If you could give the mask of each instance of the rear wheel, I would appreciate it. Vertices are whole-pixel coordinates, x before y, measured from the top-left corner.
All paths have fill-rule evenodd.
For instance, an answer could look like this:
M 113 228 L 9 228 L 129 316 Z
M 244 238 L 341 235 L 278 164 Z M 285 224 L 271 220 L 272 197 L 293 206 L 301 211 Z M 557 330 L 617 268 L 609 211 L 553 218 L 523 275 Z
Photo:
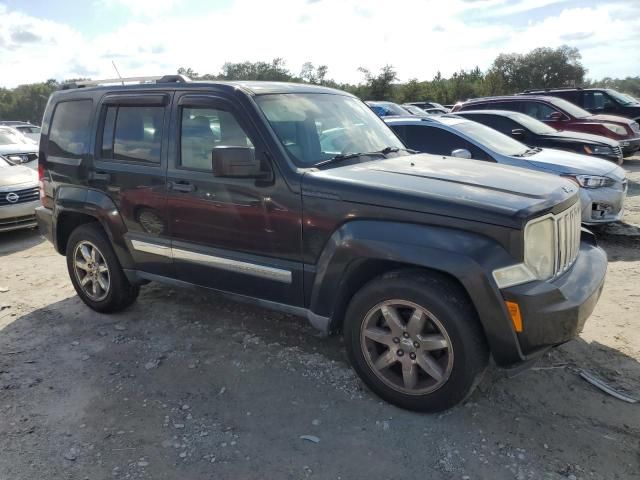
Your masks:
M 382 398 L 403 408 L 420 411 L 439 411 L 453 406 L 463 400 L 473 391 L 488 363 L 488 351 L 475 311 L 461 288 L 446 277 L 413 272 L 392 272 L 372 281 L 354 296 L 347 311 L 344 330 L 347 352 L 354 368 L 368 386 Z
M 76 291 L 85 304 L 97 311 L 107 313 L 120 311 L 133 303 L 139 294 L 139 287 L 130 283 L 126 277 L 110 244 L 101 227 L 96 222 L 79 226 L 71 234 L 67 244 L 66 255 L 69 274 Z

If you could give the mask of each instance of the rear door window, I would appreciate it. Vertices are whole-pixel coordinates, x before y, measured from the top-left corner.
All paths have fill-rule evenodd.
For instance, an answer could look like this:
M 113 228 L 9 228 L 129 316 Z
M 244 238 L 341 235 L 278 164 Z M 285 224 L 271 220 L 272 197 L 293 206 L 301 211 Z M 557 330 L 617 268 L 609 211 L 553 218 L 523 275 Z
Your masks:
M 56 105 L 50 127 L 49 134 L 48 153 L 52 156 L 56 156 L 65 158 L 80 159 L 82 154 L 87 153 L 89 146 L 90 132 L 92 112 L 92 101 L 88 99 L 61 102 Z
M 104 127 L 102 137 L 101 158 L 127 162 L 159 164 L 161 157 L 161 151 L 162 133 L 165 110 L 164 106 L 114 106 L 107 106 L 104 116 Z
M 541 121 L 549 120 L 552 113 L 559 111 L 545 103 L 533 101 L 526 101 L 524 104 L 523 114 L 524 113 L 528 115 Z

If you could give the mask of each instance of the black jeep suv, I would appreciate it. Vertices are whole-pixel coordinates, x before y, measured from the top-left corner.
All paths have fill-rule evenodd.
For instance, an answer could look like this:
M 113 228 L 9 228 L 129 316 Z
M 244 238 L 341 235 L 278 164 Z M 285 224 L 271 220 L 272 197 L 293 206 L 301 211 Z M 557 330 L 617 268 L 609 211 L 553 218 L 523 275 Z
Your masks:
M 99 312 L 117 312 L 134 302 L 142 285 L 149 281 L 198 286 L 304 317 L 324 332 L 343 331 L 348 357 L 364 382 L 384 399 L 411 410 L 435 411 L 457 404 L 473 390 L 492 355 L 499 366 L 516 365 L 576 336 L 595 306 L 603 284 L 607 258 L 588 231 L 581 230 L 578 190 L 571 182 L 553 176 L 453 158 L 412 153 L 364 103 L 345 92 L 307 85 L 253 82 L 191 82 L 179 77 L 165 77 L 141 84 L 118 86 L 73 85 L 51 95 L 43 121 L 39 165 L 42 205 L 37 211 L 40 228 L 66 258 L 71 281 L 83 302 Z

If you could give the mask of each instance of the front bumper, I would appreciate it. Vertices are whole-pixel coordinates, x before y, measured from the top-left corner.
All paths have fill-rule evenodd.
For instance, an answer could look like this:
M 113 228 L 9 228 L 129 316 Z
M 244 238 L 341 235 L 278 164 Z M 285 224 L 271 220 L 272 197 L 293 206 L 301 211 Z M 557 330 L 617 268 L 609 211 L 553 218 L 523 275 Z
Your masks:
M 620 145 L 624 156 L 629 156 L 633 154 L 640 149 L 640 136 L 635 138 L 629 139 L 619 140 Z
M 31 202 L 19 203 L 12 205 L 5 205 L 0 207 L 0 232 L 4 232 L 27 228 L 32 228 L 37 226 L 35 215 L 35 209 L 41 203 L 37 200 Z
M 626 180 L 613 187 L 607 187 L 592 189 L 580 188 L 580 197 L 582 213 L 582 223 L 588 225 L 593 225 L 602 224 L 620 221 L 624 214 L 624 205 L 626 197 L 627 187 Z
M 519 306 L 522 318 L 523 331 L 516 334 L 524 360 L 533 357 L 550 348 L 570 340 L 580 333 L 587 319 L 593 311 L 602 291 L 607 269 L 607 254 L 592 241 L 582 240 L 580 252 L 572 268 L 555 280 L 549 282 L 537 281 L 503 289 L 502 294 L 505 300 L 516 302 Z

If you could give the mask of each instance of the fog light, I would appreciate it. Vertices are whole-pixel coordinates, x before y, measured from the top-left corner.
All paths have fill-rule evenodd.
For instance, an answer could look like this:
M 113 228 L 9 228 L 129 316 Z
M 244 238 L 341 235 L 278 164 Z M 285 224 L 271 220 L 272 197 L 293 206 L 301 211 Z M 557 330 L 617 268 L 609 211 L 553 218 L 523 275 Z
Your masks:
M 613 206 L 605 203 L 597 203 L 593 202 L 592 205 L 592 210 L 591 219 L 600 219 L 604 217 L 608 214 L 613 211 Z
M 505 304 L 509 313 L 514 328 L 517 333 L 521 333 L 523 330 L 523 326 L 522 319 L 520 311 L 519 306 L 516 302 L 509 301 L 505 301 Z

